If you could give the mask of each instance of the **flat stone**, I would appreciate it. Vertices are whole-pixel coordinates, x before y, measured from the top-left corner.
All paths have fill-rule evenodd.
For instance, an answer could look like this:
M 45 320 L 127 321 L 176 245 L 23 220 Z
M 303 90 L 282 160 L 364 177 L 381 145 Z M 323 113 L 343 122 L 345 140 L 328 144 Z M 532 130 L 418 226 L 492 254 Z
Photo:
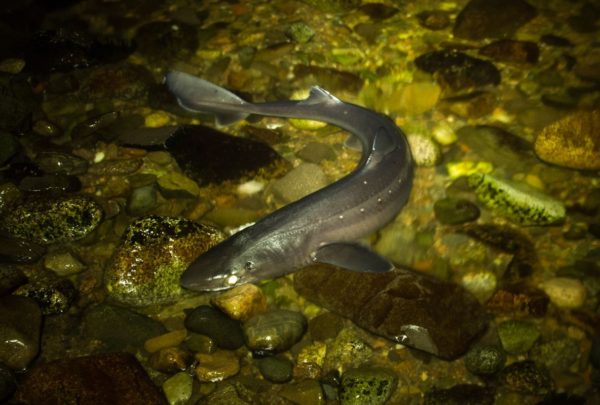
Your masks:
M 414 348 L 419 349 L 446 359 L 453 359 L 465 352 L 474 338 L 483 331 L 487 323 L 487 315 L 476 299 L 457 285 L 432 278 L 422 276 L 410 271 L 399 269 L 391 272 L 378 274 L 353 272 L 329 266 L 317 265 L 305 269 L 295 274 L 294 285 L 296 291 L 308 299 L 328 309 L 352 320 L 358 325 L 373 333 Z

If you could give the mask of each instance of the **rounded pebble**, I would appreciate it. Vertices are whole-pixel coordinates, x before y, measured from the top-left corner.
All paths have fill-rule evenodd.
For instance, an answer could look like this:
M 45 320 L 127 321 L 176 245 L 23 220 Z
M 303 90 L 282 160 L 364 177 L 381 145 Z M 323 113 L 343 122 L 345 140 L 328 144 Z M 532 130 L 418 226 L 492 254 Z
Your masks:
M 553 304 L 560 308 L 569 309 L 579 308 L 584 304 L 586 296 L 586 290 L 584 285 L 579 280 L 565 277 L 558 277 L 547 280 L 540 284 L 540 288 L 547 294 Z
M 212 382 L 221 381 L 227 378 L 235 375 L 239 372 L 240 368 L 239 360 L 233 352 L 223 350 L 210 354 L 197 353 L 195 357 L 198 362 L 195 370 L 198 380 L 202 382 Z
M 465 365 L 468 371 L 476 375 L 493 375 L 502 369 L 506 361 L 506 356 L 504 352 L 500 347 L 494 346 L 482 346 L 473 348 L 465 355 Z
M 59 276 L 68 276 L 82 272 L 87 267 L 76 258 L 71 252 L 65 251 L 55 251 L 47 254 L 44 258 L 44 265 L 47 269 L 51 270 Z
M 187 315 L 185 321 L 185 327 L 189 330 L 193 332 L 205 335 L 213 339 L 218 347 L 229 350 L 234 350 L 240 347 L 244 344 L 244 337 L 242 329 L 238 321 L 231 319 L 221 312 L 207 305 L 203 305 L 196 308 Z
M 246 338 L 246 342 L 249 348 L 258 353 L 269 353 L 285 351 L 298 341 L 299 341 L 307 327 L 307 323 L 306 319 L 302 313 L 288 310 L 275 310 L 267 313 L 254 316 L 244 323 L 243 328 Z
M 409 134 L 407 137 L 414 160 L 417 166 L 424 167 L 432 167 L 439 163 L 441 158 L 441 151 L 438 145 L 430 137 L 419 134 Z
M 193 377 L 186 372 L 180 372 L 168 378 L 163 384 L 162 388 L 169 404 L 170 405 L 183 405 L 187 404 L 192 395 L 193 383 Z
M 276 383 L 284 383 L 290 381 L 293 375 L 293 363 L 287 359 L 282 357 L 268 357 L 258 360 L 258 368 L 263 377 L 267 380 Z
M 267 308 L 266 298 L 261 289 L 253 284 L 243 284 L 225 292 L 212 299 L 211 303 L 233 319 L 245 321 L 255 315 L 265 312 Z
M 504 349 L 510 354 L 522 354 L 528 351 L 533 345 L 540 335 L 540 332 L 536 326 L 530 322 L 518 320 L 509 320 L 498 325 L 498 334 Z

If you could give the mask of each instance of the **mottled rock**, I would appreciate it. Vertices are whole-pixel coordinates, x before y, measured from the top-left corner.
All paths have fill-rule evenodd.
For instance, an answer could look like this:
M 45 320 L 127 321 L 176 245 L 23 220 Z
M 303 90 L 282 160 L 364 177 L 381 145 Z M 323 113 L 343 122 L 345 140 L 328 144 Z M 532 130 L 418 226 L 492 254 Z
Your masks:
M 342 330 L 333 341 L 326 346 L 327 349 L 323 363 L 323 371 L 330 372 L 334 370 L 341 372 L 351 368 L 357 368 L 367 363 L 373 357 L 373 350 L 358 334 L 356 328 L 349 327 Z
M 529 360 L 526 360 L 513 363 L 507 366 L 500 374 L 500 382 L 509 389 L 523 394 L 540 395 L 545 395 L 552 391 L 554 383 L 551 377 L 546 369 Z
M 334 312 L 351 319 L 358 325 L 374 333 L 395 341 L 448 359 L 455 358 L 467 350 L 471 341 L 484 330 L 487 322 L 486 315 L 476 299 L 456 285 L 430 278 L 420 276 L 415 273 L 398 269 L 392 272 L 378 274 L 353 272 L 324 266 L 312 266 L 295 274 L 294 285 L 296 291 L 308 299 Z M 358 284 L 361 288 L 355 289 Z
M 502 179 L 490 174 L 474 174 L 469 177 L 469 182 L 480 202 L 500 215 L 507 217 L 523 225 L 548 225 L 560 222 L 565 218 L 565 207 L 561 202 L 525 184 Z
M 536 16 L 537 12 L 535 8 L 523 0 L 471 0 L 461 11 L 456 18 L 455 24 L 453 32 L 456 37 L 475 40 L 480 40 L 483 38 L 498 38 L 509 37 L 519 28 Z
M 35 301 L 26 297 L 10 296 L 0 297 L 0 362 L 15 370 L 21 370 L 26 368 L 37 355 L 40 349 L 40 336 L 42 324 L 42 314 L 40 309 Z
M 442 154 L 440 148 L 431 137 L 415 133 L 407 135 L 407 137 L 414 161 L 418 167 L 432 167 L 436 165 L 440 162 Z
M 540 159 L 557 165 L 575 169 L 596 170 L 600 169 L 600 109 L 591 111 L 580 111 L 569 115 L 543 128 L 537 136 L 534 144 L 536 153 Z
M 171 153 L 186 175 L 195 180 L 198 184 L 219 183 L 230 180 L 240 180 L 247 178 L 263 177 L 268 179 L 279 176 L 289 169 L 289 164 L 270 147 L 266 144 L 239 137 L 228 135 L 208 127 L 187 125 L 180 127 L 165 141 L 165 149 Z
M 272 187 L 273 194 L 281 201 L 285 203 L 293 202 L 326 186 L 329 182 L 321 167 L 312 163 L 303 163 L 289 172 L 283 177 L 273 182 Z
M 501 79 L 500 72 L 491 62 L 472 57 L 464 53 L 454 50 L 443 50 L 431 52 L 421 55 L 414 60 L 415 65 L 421 70 L 431 74 L 436 74 L 436 78 L 442 87 L 455 91 L 488 85 L 498 85 Z
M 556 277 L 545 281 L 539 286 L 548 296 L 553 304 L 560 308 L 568 309 L 572 309 L 580 307 L 584 304 L 587 292 L 585 287 L 582 282 L 576 279 L 564 277 Z
M 520 320 L 510 320 L 500 323 L 498 326 L 498 334 L 503 347 L 506 352 L 510 354 L 524 354 L 529 350 L 540 336 L 540 332 L 536 326 L 528 321 Z
M 542 290 L 536 289 L 522 285 L 510 285 L 497 290 L 494 294 L 486 303 L 486 307 L 493 313 L 513 316 L 518 317 L 526 317 L 530 316 L 537 317 L 543 317 L 546 313 L 549 301 L 548 297 Z
M 346 405 L 359 405 L 363 404 L 384 405 L 396 388 L 397 378 L 393 371 L 381 368 L 357 368 L 346 371 L 342 376 L 340 395 L 341 404 Z
M 456 198 L 444 198 L 436 201 L 434 204 L 434 211 L 436 218 L 440 223 L 450 225 L 455 225 L 476 220 L 479 216 L 480 212 L 477 206 L 468 200 Z
M 170 405 L 183 405 L 187 404 L 192 395 L 193 387 L 193 378 L 188 372 L 180 372 L 166 379 L 162 386 L 163 391 L 169 404 Z
M 203 305 L 196 308 L 186 315 L 185 324 L 186 328 L 191 331 L 200 334 L 208 336 L 215 342 L 217 346 L 223 349 L 234 350 L 240 348 L 244 343 L 244 336 L 241 326 L 239 322 L 228 317 L 221 312 L 207 305 Z
M 164 334 L 166 331 L 165 327 L 159 322 L 125 308 L 105 304 L 101 304 L 90 307 L 86 310 L 83 317 L 82 324 L 83 334 L 88 338 L 101 341 L 108 350 L 117 351 L 128 349 L 132 349 L 136 350 L 143 346 L 144 342 L 153 337 Z
M 495 401 L 494 398 L 494 388 L 470 384 L 459 384 L 447 389 L 434 389 L 425 393 L 424 404 L 427 405 L 493 405 Z
M 284 351 L 288 349 L 302 337 L 307 327 L 307 323 L 306 319 L 302 313 L 288 310 L 275 310 L 254 316 L 244 323 L 243 328 L 246 339 L 246 345 L 256 353 L 274 353 Z
M 239 372 L 240 368 L 239 360 L 236 356 L 234 352 L 223 350 L 211 354 L 197 353 L 195 356 L 198 364 L 194 370 L 199 381 L 204 382 L 213 382 L 220 381 L 233 376 Z
M 238 320 L 243 322 L 255 315 L 265 312 L 267 307 L 266 297 L 260 288 L 252 284 L 243 284 L 227 291 L 211 299 L 211 303 L 225 313 L 232 319 Z
M 32 298 L 37 302 L 41 309 L 44 315 L 54 315 L 66 312 L 71 306 L 77 297 L 77 290 L 71 281 L 66 278 L 58 278 L 48 275 L 44 275 L 38 278 L 30 280 L 28 283 L 20 286 L 13 294 Z
M 296 42 L 303 44 L 309 42 L 315 34 L 315 31 L 308 25 L 302 21 L 298 21 L 291 24 L 286 31 L 286 35 Z
M 183 295 L 184 291 L 179 285 L 180 276 L 196 257 L 221 240 L 222 236 L 216 229 L 181 218 L 149 216 L 138 219 L 131 223 L 122 236 L 121 244 L 117 247 L 105 271 L 105 285 L 111 297 L 120 302 L 135 306 L 142 306 L 172 302 Z
M 42 404 L 58 404 L 73 403 L 103 405 L 166 405 L 166 401 L 160 391 L 149 378 L 142 367 L 132 354 L 110 353 L 54 361 L 36 366 L 27 374 L 25 379 L 18 389 L 14 399 L 25 405 Z
M 507 39 L 502 39 L 491 43 L 480 48 L 479 54 L 493 59 L 500 62 L 504 62 L 520 64 L 528 63 L 533 64 L 537 63 L 539 55 L 539 49 L 536 43 L 529 41 L 522 41 Z
M 465 362 L 465 366 L 468 371 L 476 375 L 486 376 L 495 374 L 503 368 L 506 361 L 506 355 L 500 346 L 484 345 L 472 348 L 465 356 L 464 360 Z
M 302 0 L 306 3 L 311 5 L 321 11 L 327 13 L 339 13 L 351 10 L 360 5 L 360 0 Z
M 30 240 L 43 245 L 55 243 L 68 242 L 80 239 L 86 236 L 94 230 L 103 218 L 103 212 L 101 206 L 91 198 L 81 195 L 50 197 L 36 197 L 25 200 L 4 216 L 1 226 L 4 231 L 13 236 Z

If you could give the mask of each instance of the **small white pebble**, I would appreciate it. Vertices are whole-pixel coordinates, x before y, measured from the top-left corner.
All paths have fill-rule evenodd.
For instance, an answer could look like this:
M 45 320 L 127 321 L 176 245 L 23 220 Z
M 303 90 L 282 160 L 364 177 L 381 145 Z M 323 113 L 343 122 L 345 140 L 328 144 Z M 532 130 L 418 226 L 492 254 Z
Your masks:
M 586 295 L 586 288 L 579 280 L 565 277 L 557 277 L 547 280 L 540 284 L 540 288 L 547 294 L 553 304 L 560 308 L 571 309 L 581 307 L 585 301 Z
M 237 187 L 237 191 L 239 194 L 246 195 L 251 195 L 261 191 L 264 189 L 264 184 L 261 182 L 254 180 L 252 180 L 241 184 Z
M 104 160 L 105 156 L 105 153 L 102 151 L 100 151 L 96 153 L 93 160 L 95 162 L 93 163 L 98 163 Z

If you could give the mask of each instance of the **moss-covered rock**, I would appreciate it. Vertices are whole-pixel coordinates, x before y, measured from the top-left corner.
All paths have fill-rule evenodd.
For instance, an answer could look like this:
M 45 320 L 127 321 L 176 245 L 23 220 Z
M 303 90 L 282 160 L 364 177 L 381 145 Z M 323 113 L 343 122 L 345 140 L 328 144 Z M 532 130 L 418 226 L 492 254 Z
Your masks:
M 121 243 L 115 251 L 105 273 L 105 284 L 110 296 L 119 302 L 134 306 L 142 306 L 172 302 L 183 295 L 184 291 L 179 285 L 179 277 L 196 257 L 223 239 L 223 235 L 216 229 L 181 218 L 149 216 L 135 220 L 126 230 Z
M 385 369 L 379 368 L 359 368 L 350 370 L 343 374 L 341 388 L 340 397 L 342 405 L 377 404 L 384 404 L 391 395 L 395 388 L 397 379 L 394 373 Z

